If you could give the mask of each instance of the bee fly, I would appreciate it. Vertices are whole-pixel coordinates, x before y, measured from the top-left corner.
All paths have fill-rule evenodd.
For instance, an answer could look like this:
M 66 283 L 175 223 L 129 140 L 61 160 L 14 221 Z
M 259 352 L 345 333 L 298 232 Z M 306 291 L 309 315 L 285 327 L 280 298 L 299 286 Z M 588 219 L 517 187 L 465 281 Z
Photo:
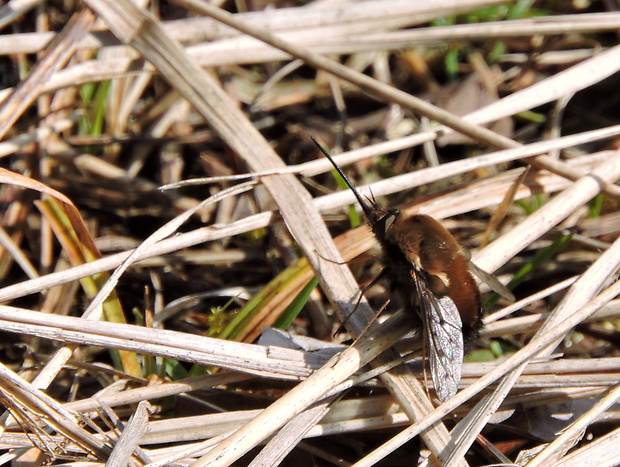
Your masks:
M 388 278 L 393 289 L 403 295 L 406 309 L 413 315 L 421 318 L 429 358 L 430 372 L 438 398 L 443 402 L 455 395 L 458 389 L 465 350 L 464 342 L 469 343 L 475 340 L 482 325 L 480 294 L 476 283 L 469 270 L 468 261 L 454 238 L 438 221 L 427 215 L 401 216 L 397 209 L 380 209 L 372 199 L 367 203 L 328 153 L 313 139 L 321 151 L 330 161 L 352 191 L 369 221 L 372 230 L 382 247 L 384 270 L 382 274 Z

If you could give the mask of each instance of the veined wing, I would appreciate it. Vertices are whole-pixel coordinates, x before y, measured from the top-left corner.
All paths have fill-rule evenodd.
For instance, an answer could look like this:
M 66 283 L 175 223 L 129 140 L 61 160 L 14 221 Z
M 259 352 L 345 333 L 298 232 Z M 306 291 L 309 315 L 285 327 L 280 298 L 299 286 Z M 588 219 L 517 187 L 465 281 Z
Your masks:
M 438 297 L 428 288 L 426 283 L 416 270 L 412 272 L 415 281 L 419 299 L 428 349 L 430 372 L 439 401 L 444 402 L 456 394 L 461 377 L 464 354 L 464 349 L 462 329 L 462 323 L 458 309 L 452 299 L 448 296 Z

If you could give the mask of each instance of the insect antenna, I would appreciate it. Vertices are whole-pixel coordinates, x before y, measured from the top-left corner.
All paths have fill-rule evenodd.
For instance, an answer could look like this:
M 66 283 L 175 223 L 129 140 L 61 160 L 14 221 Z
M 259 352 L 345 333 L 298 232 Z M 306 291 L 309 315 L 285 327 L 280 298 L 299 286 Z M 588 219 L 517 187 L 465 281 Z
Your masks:
M 341 168 L 337 165 L 329 153 L 319 144 L 315 138 L 311 136 L 312 141 L 314 142 L 319 149 L 332 164 L 337 171 L 351 190 L 356 198 L 362 209 L 372 225 L 375 225 L 378 219 L 377 208 L 375 203 L 371 200 L 372 207 L 368 205 L 368 204 L 357 190 L 348 177 L 344 173 Z

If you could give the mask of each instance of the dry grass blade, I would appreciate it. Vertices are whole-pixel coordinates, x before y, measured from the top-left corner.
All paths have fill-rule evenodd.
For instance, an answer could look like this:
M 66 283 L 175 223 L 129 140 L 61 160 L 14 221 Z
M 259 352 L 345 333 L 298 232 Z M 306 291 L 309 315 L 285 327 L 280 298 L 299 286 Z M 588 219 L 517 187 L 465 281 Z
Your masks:
M 145 463 L 150 462 L 150 458 L 142 453 L 138 446 L 142 437 L 148 428 L 148 417 L 154 410 L 147 401 L 141 401 L 124 428 L 112 452 L 107 460 L 107 465 L 133 465 L 132 457 L 137 450 L 141 461 Z
M 12 0 L 9 2 L 0 9 L 0 27 L 3 27 L 11 22 L 17 18 L 24 13 L 35 7 L 40 3 L 40 0 Z
M 274 1 L 264 10 L 261 2 L 180 0 L 143 7 L 145 2 L 86 0 L 83 9 L 68 2 L 13 0 L 0 8 L 0 116 L 0 213 L 0 389 L 7 410 L 0 438 L 1 462 L 26 462 L 26 449 L 48 464 L 182 465 L 281 464 L 359 465 L 428 463 L 452 465 L 617 463 L 617 382 L 620 377 L 618 281 L 620 214 L 620 132 L 618 80 L 620 15 L 603 2 L 544 2 L 364 0 Z M 483 270 L 493 271 L 518 299 L 497 298 L 481 284 L 487 323 L 463 367 L 457 395 L 438 405 L 433 381 L 425 381 L 426 359 L 410 320 L 397 312 L 410 299 L 384 279 L 361 291 L 381 270 L 376 239 L 354 209 L 352 193 L 336 183 L 329 164 L 310 143 L 311 135 L 327 147 L 361 193 L 396 215 L 428 214 L 441 221 Z M 122 323 L 95 321 L 108 303 L 115 303 Z M 341 352 L 388 301 L 380 317 L 353 347 Z M 133 356 L 133 369 L 119 361 L 119 350 Z M 444 298 L 439 282 L 429 290 Z M 345 330 L 338 326 L 354 310 Z
M 309 64 L 326 71 L 357 86 L 363 91 L 373 98 L 381 98 L 406 108 L 420 115 L 443 124 L 450 130 L 455 130 L 479 142 L 495 148 L 511 148 L 520 146 L 515 141 L 498 134 L 474 123 L 474 119 L 465 119 L 416 97 L 375 80 L 361 73 L 357 73 L 349 68 L 327 58 L 295 46 L 266 31 L 260 30 L 236 21 L 233 16 L 206 3 L 195 0 L 182 0 L 183 4 L 191 5 L 200 11 L 228 25 L 259 39 L 300 59 Z M 581 176 L 586 175 L 573 170 L 561 162 L 552 160 L 547 156 L 539 156 L 528 161 L 537 167 L 552 170 L 572 180 L 578 180 Z M 618 63 L 614 58 L 613 54 L 609 53 L 603 63 L 608 65 L 614 70 L 618 70 L 611 64 Z M 620 196 L 620 189 L 608 183 L 605 189 L 615 196 Z M 612 71 L 606 68 L 603 72 L 603 76 L 608 76 Z
M 558 34 L 570 32 L 596 32 L 617 29 L 620 22 L 620 15 L 615 12 L 538 17 L 514 20 L 492 21 L 482 24 L 466 24 L 446 25 L 441 28 L 432 27 L 391 31 L 386 29 L 411 26 L 427 22 L 443 15 L 456 14 L 484 5 L 478 2 L 460 2 L 456 3 L 438 2 L 413 3 L 406 0 L 390 2 L 390 8 L 386 9 L 375 3 L 358 3 L 325 5 L 318 9 L 311 4 L 305 9 L 294 8 L 257 11 L 236 15 L 245 22 L 279 32 L 294 42 L 301 42 L 307 47 L 326 53 L 339 54 L 411 47 L 409 46 L 470 39 L 527 36 L 534 34 Z M 192 18 L 173 21 L 162 21 L 167 33 L 179 42 L 191 44 L 207 36 L 212 41 L 195 48 L 195 52 L 203 66 L 216 66 L 231 63 L 258 63 L 282 58 L 281 53 L 250 38 L 244 37 L 232 30 L 224 28 L 209 18 Z M 13 34 L 0 40 L 0 53 L 39 53 L 56 34 L 47 32 L 35 33 Z M 90 34 L 78 43 L 78 48 L 92 48 L 118 45 L 109 33 Z M 104 60 L 100 68 L 92 62 L 90 72 L 109 67 L 120 60 Z M 246 46 L 240 51 L 240 42 Z M 127 71 L 128 59 L 123 68 Z M 121 72 L 120 67 L 114 72 Z
M 91 236 L 87 231 L 83 223 L 74 221 L 57 201 L 53 199 L 46 199 L 35 203 L 51 227 L 62 246 L 71 264 L 75 266 L 80 265 L 101 257 L 100 253 L 95 246 Z M 39 388 L 46 388 L 69 357 L 71 353 L 69 349 L 60 349 L 57 357 L 51 360 L 48 367 L 37 376 L 35 383 Z M 104 315 L 106 320 L 119 323 L 126 323 L 125 315 L 120 302 L 116 293 L 112 292 L 96 317 L 97 321 Z M 87 297 L 94 298 L 103 287 L 108 276 L 107 272 L 99 275 L 82 279 L 81 284 Z M 136 355 L 120 351 L 118 357 L 122 363 L 124 371 L 133 376 L 139 376 L 141 372 L 139 363 Z
M 356 467 L 368 466 L 372 465 L 397 447 L 408 441 L 415 436 L 428 425 L 433 423 L 454 410 L 460 405 L 481 390 L 505 375 L 511 373 L 511 376 L 522 371 L 522 365 L 532 358 L 555 344 L 557 340 L 563 336 L 585 318 L 593 313 L 620 293 L 620 282 L 615 282 L 611 287 L 607 289 L 585 307 L 558 326 L 537 339 L 531 341 L 528 345 L 490 372 L 482 377 L 474 384 L 459 393 L 453 398 L 441 405 L 422 421 L 414 424 L 393 438 L 386 444 L 364 459 L 355 464 Z M 514 381 L 509 377 L 504 384 L 509 385 Z M 616 242 L 616 249 L 620 249 L 620 243 Z M 497 391 L 500 396 L 504 388 Z
M 421 3 L 413 3 L 407 0 L 393 0 L 387 7 L 379 2 L 368 3 L 360 2 L 346 2 L 317 6 L 311 4 L 306 8 L 293 8 L 277 9 L 240 13 L 236 15 L 245 22 L 275 31 L 298 32 L 303 31 L 302 37 L 316 39 L 318 30 L 320 38 L 348 35 L 352 33 L 368 34 L 368 32 L 410 26 L 427 22 L 442 16 L 455 14 L 475 8 L 497 4 L 498 0 L 470 0 L 462 2 L 452 2 L 432 1 Z M 195 17 L 162 22 L 167 34 L 182 43 L 194 43 L 198 40 L 205 39 L 212 41 L 239 37 L 240 34 L 208 18 Z M 16 34 L 1 39 L 0 53 L 39 53 L 47 43 L 54 37 L 54 33 L 44 33 Z M 110 34 L 100 33 L 89 35 L 78 43 L 78 47 L 86 49 L 119 44 Z M 605 28 L 604 24 L 590 20 L 590 27 Z M 552 19 L 556 25 L 554 31 L 561 29 L 563 25 L 556 19 Z M 244 62 L 239 57 L 235 57 L 236 63 Z M 580 16 L 574 20 L 582 22 Z M 514 29 L 523 28 L 522 24 Z M 273 60 L 271 56 L 264 60 Z M 208 43 L 201 46 L 209 47 Z
M 298 444 L 311 428 L 317 424 L 323 417 L 329 413 L 330 406 L 329 401 L 317 405 L 305 411 L 297 416 L 289 422 L 281 429 L 277 435 L 272 438 L 258 456 L 251 462 L 250 466 L 255 467 L 266 465 L 274 466 L 279 465 L 287 454 Z
M 569 449 L 573 447 L 576 443 L 583 435 L 587 427 L 596 421 L 609 407 L 617 402 L 620 397 L 620 386 L 617 386 L 598 402 L 595 406 L 560 435 L 554 441 L 532 460 L 527 464 L 532 467 L 536 467 L 542 465 L 547 465 L 553 460 L 559 460 Z
M 529 167 L 518 177 L 507 192 L 504 198 L 491 218 L 481 241 L 481 246 L 483 247 L 487 245 L 490 236 L 495 232 L 499 225 L 505 217 L 510 206 L 515 200 L 516 193 L 529 171 Z
M 116 286 L 121 275 L 147 250 L 159 241 L 174 234 L 180 227 L 184 223 L 192 216 L 202 208 L 210 204 L 219 202 L 227 197 L 237 195 L 249 190 L 255 185 L 255 182 L 247 182 L 247 183 L 236 186 L 222 192 L 217 195 L 207 199 L 173 219 L 153 233 L 137 248 L 133 251 L 130 255 L 113 273 L 90 304 L 84 313 L 83 318 L 96 320 L 100 319 L 100 313 L 95 313 L 95 310 L 105 301 Z
M 250 182 L 226 191 L 204 201 L 193 208 L 178 216 L 159 229 L 140 245 L 99 288 L 93 286 L 91 293 L 93 299 L 83 314 L 82 318 L 99 321 L 105 308 L 108 321 L 124 323 L 124 316 L 120 313 L 120 318 L 114 319 L 118 314 L 111 314 L 112 305 L 118 301 L 114 290 L 120 277 L 123 273 L 135 260 L 145 250 L 161 239 L 170 236 L 190 217 L 205 205 L 216 202 L 228 196 L 240 193 L 252 187 L 254 183 Z M 62 350 L 37 377 L 37 383 L 45 385 L 55 377 L 55 372 L 62 367 L 70 356 L 70 352 Z M 136 376 L 140 376 L 141 372 L 134 353 L 120 352 L 121 357 L 125 363 L 124 368 L 127 373 Z M 91 240 L 87 245 L 94 246 Z M 110 294 L 115 299 L 110 300 Z M 98 253 L 96 249 L 91 253 Z
M 571 288 L 568 293 L 539 330 L 534 339 L 539 336 L 548 336 L 550 332 L 568 320 L 579 314 L 579 309 L 587 306 L 620 264 L 620 258 L 617 251 L 620 247 L 620 243 L 615 242 L 588 270 Z M 498 390 L 491 396 L 480 403 L 479 410 L 470 412 L 472 418 L 479 414 L 488 414 L 491 405 L 497 408 L 525 367 L 521 365 L 501 383 L 506 387 Z M 560 341 L 556 341 L 555 345 L 551 345 L 540 355 L 548 355 Z M 482 429 L 485 423 L 479 423 L 478 430 Z M 467 448 L 468 444 L 464 442 L 463 450 Z M 560 339 L 565 337 L 560 335 Z
M 207 79 L 186 57 L 180 46 L 170 39 L 162 41 L 166 36 L 154 19 L 128 2 L 119 2 L 113 6 L 92 0 L 87 3 L 106 19 L 115 34 L 138 49 L 201 113 L 221 137 L 255 170 L 263 170 L 284 165 L 267 143 L 214 82 Z M 295 179 L 289 176 L 263 178 L 263 183 L 277 204 L 292 235 L 304 250 L 324 289 L 328 290 L 334 303 L 343 304 L 344 316 L 348 316 L 356 293 L 357 286 L 349 270 L 334 263 L 321 261 L 320 258 L 340 259 L 329 234 L 318 212 L 309 208 L 310 196 Z M 403 405 L 409 407 L 413 418 L 417 418 L 430 409 L 430 401 L 412 408 L 413 401 L 426 399 L 424 392 L 417 381 L 405 382 L 402 377 L 397 377 L 392 388 L 399 396 Z M 447 431 L 438 425 L 424 435 L 436 455 L 440 453 L 447 439 Z M 371 319 L 372 311 L 362 302 L 348 323 L 358 332 L 365 328 L 362 323 Z M 248 450 L 253 446 L 248 443 L 243 446 Z
M 273 46 L 285 51 L 295 57 L 303 60 L 307 63 L 352 83 L 374 98 L 381 98 L 400 105 L 428 118 L 441 123 L 470 137 L 477 141 L 496 147 L 504 148 L 516 146 L 514 142 L 482 127 L 469 123 L 451 113 L 411 95 L 386 85 L 363 74 L 354 71 L 330 59 L 295 46 L 264 30 L 257 29 L 235 20 L 233 16 L 206 3 L 193 0 L 183 0 L 184 5 L 191 5 L 202 13 L 210 16 L 249 35 L 256 37 Z
M 295 380 L 309 376 L 313 370 L 325 364 L 325 358 L 320 352 L 310 356 L 296 350 L 273 348 L 197 336 L 185 336 L 181 333 L 173 331 L 149 329 L 138 326 L 101 322 L 93 322 L 72 317 L 52 316 L 43 316 L 39 313 L 11 307 L 0 306 L 1 329 L 13 332 L 22 332 L 32 335 L 71 343 L 96 345 L 167 357 L 201 364 L 206 366 L 210 365 L 267 377 L 282 377 Z
M 620 434 L 620 428 L 600 438 L 599 438 L 573 453 L 566 456 L 559 462 L 554 463 L 552 467 L 593 465 L 616 465 L 620 460 L 620 454 L 616 449 Z
M 138 258 L 141 260 L 172 252 L 194 245 L 248 232 L 268 225 L 277 218 L 273 213 L 261 213 L 225 227 L 212 228 L 206 227 L 159 242 Z M 101 259 L 76 268 L 3 288 L 0 292 L 0 301 L 6 301 L 85 277 L 117 267 L 130 256 L 131 252 L 124 252 Z M 440 219 L 469 210 L 491 206 L 499 202 L 509 185 L 504 183 L 505 177 L 500 177 L 494 187 L 492 180 L 464 189 L 466 209 L 460 206 L 455 199 L 442 199 L 430 200 L 415 207 L 412 212 L 430 213 Z M 448 163 L 439 168 L 432 168 L 396 177 L 386 181 L 379 181 L 371 186 L 372 192 L 381 195 L 422 185 L 427 182 L 442 179 L 442 171 L 451 174 L 486 166 L 493 161 L 498 161 L 507 158 L 513 159 L 520 150 L 516 150 L 501 151 L 498 158 L 480 156 L 479 164 L 466 161 L 454 165 L 454 171 Z M 547 183 L 539 175 L 519 191 L 518 199 L 545 192 L 550 193 L 567 185 L 555 177 L 551 177 Z M 321 212 L 331 207 L 342 206 L 354 201 L 349 190 L 320 198 L 314 200 Z M 591 161 L 596 162 L 610 158 L 607 153 L 601 158 L 594 157 Z M 534 154 L 540 150 L 536 142 L 531 149 Z M 545 147 L 558 147 L 557 144 L 539 143 Z M 590 170 L 592 164 L 585 164 L 580 170 Z M 583 164 L 588 159 L 582 158 L 575 161 Z M 506 181 L 510 183 L 519 175 L 514 175 Z M 366 187 L 360 187 L 363 194 Z M 570 136 L 567 142 L 574 141 Z
M 214 82 L 207 81 L 205 75 L 195 68 L 185 59 L 182 49 L 167 53 L 149 47 L 147 42 L 142 43 L 143 38 L 134 35 L 144 20 L 145 24 L 141 30 L 149 32 L 146 24 L 153 28 L 154 40 L 161 46 L 172 47 L 173 41 L 162 42 L 162 35 L 154 35 L 158 31 L 155 21 L 130 5 L 123 3 L 123 7 L 116 11 L 108 10 L 107 6 L 100 4 L 101 12 L 110 15 L 109 20 L 121 37 L 131 41 L 146 54 L 172 82 L 182 87 L 181 91 L 205 116 L 217 130 L 238 153 L 246 158 L 250 165 L 255 164 L 257 170 L 265 169 L 259 165 L 271 164 L 277 166 L 282 165 L 281 161 L 245 118 L 232 105 Z M 296 233 L 294 226 L 304 223 L 317 226 L 322 224 L 317 214 L 316 224 L 312 222 L 311 211 L 307 210 L 308 197 L 304 190 L 295 189 L 295 179 L 281 177 L 263 180 L 279 203 L 280 210 L 291 226 L 300 244 L 310 251 L 316 251 L 324 257 L 338 257 L 332 246 L 329 250 L 325 241 L 330 236 L 325 232 L 309 232 L 303 229 Z M 305 220 L 295 219 L 305 209 Z M 178 58 L 172 63 L 164 63 L 170 57 Z M 130 17 L 135 23 L 130 25 L 124 22 Z M 283 189 L 276 189 L 281 184 Z M 293 216 L 288 220 L 287 215 Z M 295 205 L 292 200 L 297 200 Z
M 378 335 L 376 330 L 361 337 L 358 342 L 341 353 L 335 356 L 318 371 L 290 391 L 241 428 L 194 464 L 196 467 L 210 465 L 229 465 L 231 461 L 241 456 L 247 449 L 248 444 L 253 446 L 260 442 L 269 434 L 278 429 L 311 404 L 322 399 L 331 389 L 343 381 L 364 365 L 376 357 L 391 346 L 394 342 L 403 336 L 403 314 L 394 317 L 390 322 L 386 322 Z
M 574 316 L 578 309 L 589 303 L 592 298 L 600 288 L 600 286 L 618 266 L 620 260 L 614 257 L 614 248 L 612 247 L 593 265 L 583 277 L 574 284 L 562 304 L 556 309 L 535 336 L 549 336 L 548 331 L 555 329 L 570 316 Z M 453 451 L 448 459 L 456 459 L 461 458 L 487 423 L 491 415 L 496 411 L 526 366 L 522 365 L 514 370 L 491 395 L 484 398 L 468 416 L 461 421 L 461 428 L 458 425 L 453 436 L 459 438 Z M 529 232 L 534 233 L 534 224 L 545 226 L 543 218 L 553 222 L 552 218 L 549 213 L 561 206 L 566 209 L 563 214 L 571 213 L 569 199 L 578 202 L 578 193 L 588 196 L 588 191 L 584 185 L 577 188 L 578 182 L 546 205 L 542 212 L 537 213 L 535 219 L 529 218 L 531 222 Z M 611 165 L 606 165 L 592 172 L 594 190 L 598 190 L 600 186 L 597 179 L 602 173 L 610 174 L 609 181 L 615 181 L 620 175 L 620 166 L 612 158 Z M 511 237 L 510 244 L 515 245 L 515 235 L 518 239 L 518 234 L 513 231 L 508 235 Z M 482 382 L 479 381 L 470 388 L 474 388 Z M 497 264 L 493 264 L 490 270 L 494 270 Z M 594 196 L 595 192 L 589 192 L 590 196 Z M 531 243 L 532 239 L 528 238 L 527 244 Z M 620 244 L 616 243 L 616 249 L 620 248 Z M 508 244 L 503 243 L 504 249 Z M 464 430 L 468 431 L 466 436 Z
M 56 443 L 52 446 L 45 442 L 48 436 L 43 427 L 55 430 L 65 437 L 65 443 L 76 443 L 88 453 L 100 459 L 106 459 L 112 450 L 106 444 L 79 426 L 78 418 L 44 393 L 22 379 L 3 365 L 0 365 L 0 369 L 2 381 L 2 395 L 3 401 L 18 421 L 26 424 L 27 428 L 34 431 L 35 436 L 41 441 L 40 449 L 46 451 L 49 456 L 62 456 L 65 448 L 63 444 Z M 7 417 L 3 417 L 5 424 Z
M 85 9 L 72 17 L 61 34 L 56 37 L 48 47 L 48 51 L 43 59 L 39 61 L 26 80 L 22 81 L 19 87 L 15 89 L 9 98 L 5 101 L 0 109 L 0 139 L 4 137 L 11 127 L 34 100 L 41 94 L 44 83 L 59 69 L 65 65 L 75 51 L 77 42 L 84 34 L 94 20 L 94 17 L 90 11 Z
M 79 212 L 73 203 L 63 194 L 40 182 L 3 169 L 0 169 L 0 180 L 4 182 L 38 191 L 50 197 L 39 204 L 40 209 L 48 215 L 48 220 L 57 227 L 56 233 L 72 260 L 74 265 L 101 257 Z M 108 319 L 120 322 L 125 322 L 119 303 L 111 301 L 106 306 Z M 139 374 L 135 355 L 123 354 L 121 355 L 127 371 L 134 374 Z M 39 374 L 34 383 L 39 389 L 46 388 L 55 375 L 54 370 L 51 370 L 51 375 Z M 95 279 L 88 278 L 83 280 L 83 284 L 86 290 L 94 296 L 97 288 Z M 62 364 L 57 366 L 51 365 L 56 369 L 60 368 Z M 68 357 L 70 352 L 62 352 Z
M 15 153 L 23 149 L 29 144 L 40 142 L 51 135 L 66 131 L 72 128 L 78 119 L 82 116 L 82 112 L 77 111 L 68 118 L 57 121 L 48 126 L 41 126 L 29 133 L 21 134 L 17 137 L 0 142 L 0 157 L 4 157 Z
M 599 193 L 601 188 L 601 183 L 614 183 L 620 176 L 620 151 L 614 157 L 598 166 L 585 177 L 574 184 L 562 193 L 546 204 L 544 208 L 531 215 L 516 228 L 502 238 L 497 239 L 473 257 L 474 262 L 487 271 L 494 271 L 504 264 L 518 252 L 524 248 L 545 232 L 560 222 L 577 209 L 589 201 Z

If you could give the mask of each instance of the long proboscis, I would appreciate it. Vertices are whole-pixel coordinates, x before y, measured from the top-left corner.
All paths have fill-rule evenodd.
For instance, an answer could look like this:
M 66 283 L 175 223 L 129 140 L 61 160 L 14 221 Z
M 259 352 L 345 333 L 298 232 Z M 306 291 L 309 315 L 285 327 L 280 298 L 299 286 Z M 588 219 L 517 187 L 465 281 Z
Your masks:
M 375 211 L 377 210 L 372 208 L 366 202 L 350 180 L 344 173 L 340 167 L 336 163 L 328 152 L 319 144 L 315 138 L 311 136 L 312 141 L 314 142 L 319 149 L 331 163 L 340 175 L 351 190 L 356 198 L 362 209 L 367 217 L 371 222 L 371 224 L 376 221 L 377 216 Z

